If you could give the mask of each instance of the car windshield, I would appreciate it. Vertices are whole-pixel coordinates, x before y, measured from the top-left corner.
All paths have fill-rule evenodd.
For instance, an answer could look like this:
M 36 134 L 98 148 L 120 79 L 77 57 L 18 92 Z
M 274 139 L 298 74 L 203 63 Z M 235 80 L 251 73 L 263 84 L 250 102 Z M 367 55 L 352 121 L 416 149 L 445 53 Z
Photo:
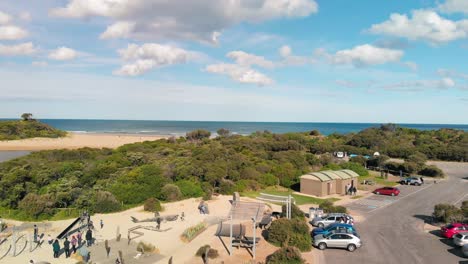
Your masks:
M 450 224 L 446 226 L 447 229 L 451 229 L 455 226 L 451 224 Z

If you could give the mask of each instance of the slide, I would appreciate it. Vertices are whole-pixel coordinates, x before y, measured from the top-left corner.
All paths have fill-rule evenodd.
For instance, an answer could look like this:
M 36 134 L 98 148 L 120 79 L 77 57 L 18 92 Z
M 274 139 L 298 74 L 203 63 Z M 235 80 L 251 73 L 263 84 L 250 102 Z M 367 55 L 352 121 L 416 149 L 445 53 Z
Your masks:
M 80 221 L 81 217 L 79 217 L 73 221 L 70 225 L 57 236 L 58 239 L 61 239 L 68 235 L 68 234 L 76 224 Z

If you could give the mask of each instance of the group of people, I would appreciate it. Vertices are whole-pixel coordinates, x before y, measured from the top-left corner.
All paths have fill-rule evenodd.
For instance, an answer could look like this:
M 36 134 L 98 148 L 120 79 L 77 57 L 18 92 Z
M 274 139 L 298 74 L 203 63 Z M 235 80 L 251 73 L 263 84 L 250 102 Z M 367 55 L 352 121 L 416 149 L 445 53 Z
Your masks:
M 352 196 L 356 195 L 357 191 L 357 189 L 354 185 L 348 184 L 345 187 L 346 195 L 350 195 Z
M 347 224 L 353 225 L 354 223 L 352 218 L 348 216 L 343 216 L 345 217 L 340 217 L 337 221 L 337 222 Z
M 72 251 L 74 255 L 79 247 L 80 248 L 83 245 L 82 234 L 81 232 L 78 232 L 76 236 L 74 234 L 71 239 L 70 241 L 66 236 L 63 244 L 63 248 L 65 255 L 66 258 L 70 258 Z M 61 249 L 61 247 L 58 239 L 53 240 L 50 236 L 49 234 L 48 237 L 48 243 L 52 245 L 54 258 L 59 258 Z M 93 237 L 92 230 L 88 229 L 86 232 L 85 236 L 86 244 L 88 247 L 93 245 Z

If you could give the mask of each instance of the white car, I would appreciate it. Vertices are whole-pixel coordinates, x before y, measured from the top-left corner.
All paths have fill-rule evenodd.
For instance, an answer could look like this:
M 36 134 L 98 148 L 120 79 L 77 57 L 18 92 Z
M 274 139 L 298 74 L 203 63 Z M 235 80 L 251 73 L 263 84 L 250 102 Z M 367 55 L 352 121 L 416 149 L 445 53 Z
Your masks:
M 453 243 L 458 246 L 463 246 L 467 244 L 468 244 L 468 232 L 461 232 L 459 233 L 454 235 L 453 238 Z
M 318 235 L 314 236 L 313 241 L 314 246 L 322 250 L 329 248 L 345 248 L 351 252 L 361 247 L 361 241 L 359 237 L 355 234 L 347 233 L 335 233 L 333 232 L 325 236 L 323 235 Z

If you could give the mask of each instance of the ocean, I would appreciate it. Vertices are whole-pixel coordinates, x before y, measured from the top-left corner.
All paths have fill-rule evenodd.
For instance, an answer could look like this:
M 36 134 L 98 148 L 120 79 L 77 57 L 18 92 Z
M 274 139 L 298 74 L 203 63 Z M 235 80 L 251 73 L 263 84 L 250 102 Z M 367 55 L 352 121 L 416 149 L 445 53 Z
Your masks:
M 234 134 L 248 135 L 254 132 L 267 130 L 274 133 L 298 132 L 309 131 L 316 129 L 325 135 L 336 133 L 342 134 L 359 131 L 371 127 L 379 126 L 381 124 L 373 123 L 299 123 L 277 122 L 233 122 L 211 121 L 148 121 L 126 120 L 93 120 L 59 119 L 41 119 L 40 121 L 62 130 L 80 133 L 107 133 L 130 134 L 164 135 L 183 136 L 188 132 L 197 129 L 204 129 L 215 133 L 218 129 L 223 128 L 227 129 Z M 468 131 L 468 125 L 426 124 L 399 124 L 399 126 L 424 130 L 435 130 L 443 128 L 447 128 L 458 129 Z

